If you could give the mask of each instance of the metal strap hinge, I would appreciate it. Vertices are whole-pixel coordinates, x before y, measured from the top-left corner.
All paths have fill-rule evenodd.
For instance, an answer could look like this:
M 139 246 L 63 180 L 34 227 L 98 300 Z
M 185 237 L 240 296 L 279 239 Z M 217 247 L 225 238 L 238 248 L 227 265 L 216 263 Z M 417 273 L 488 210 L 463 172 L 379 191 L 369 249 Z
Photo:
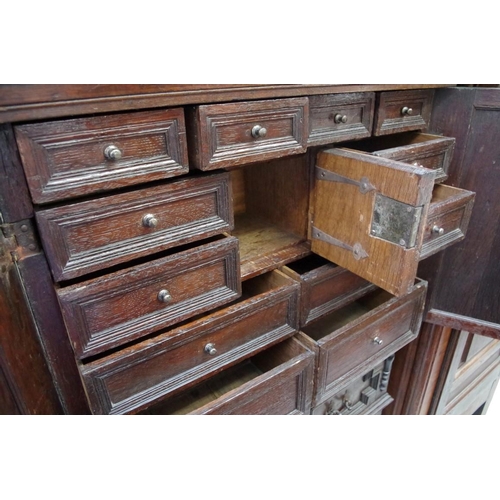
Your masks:
M 2 247 L 12 256 L 13 260 L 18 260 L 38 252 L 41 249 L 35 233 L 34 225 L 31 219 L 27 219 L 13 223 L 5 223 L 0 225 L 0 229 L 2 234 Z
M 368 253 L 365 251 L 360 243 L 356 243 L 352 246 L 349 245 L 335 238 L 320 230 L 313 226 L 311 226 L 311 230 L 312 238 L 322 241 L 326 242 L 333 245 L 347 250 L 352 252 L 355 260 L 359 260 L 369 257 Z
M 328 181 L 354 185 L 359 187 L 359 191 L 364 194 L 376 189 L 375 186 L 372 185 L 367 177 L 363 177 L 358 181 L 343 176 L 322 168 L 316 165 L 315 169 L 316 179 Z

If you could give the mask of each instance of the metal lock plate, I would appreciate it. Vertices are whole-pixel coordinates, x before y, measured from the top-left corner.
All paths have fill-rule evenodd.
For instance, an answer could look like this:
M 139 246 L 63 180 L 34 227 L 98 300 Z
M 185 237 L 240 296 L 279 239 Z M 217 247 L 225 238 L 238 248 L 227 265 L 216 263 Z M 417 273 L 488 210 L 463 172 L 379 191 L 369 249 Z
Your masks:
M 408 249 L 415 247 L 422 213 L 422 207 L 415 207 L 398 201 L 377 193 L 375 200 L 374 208 L 371 227 L 371 235 L 399 245 Z

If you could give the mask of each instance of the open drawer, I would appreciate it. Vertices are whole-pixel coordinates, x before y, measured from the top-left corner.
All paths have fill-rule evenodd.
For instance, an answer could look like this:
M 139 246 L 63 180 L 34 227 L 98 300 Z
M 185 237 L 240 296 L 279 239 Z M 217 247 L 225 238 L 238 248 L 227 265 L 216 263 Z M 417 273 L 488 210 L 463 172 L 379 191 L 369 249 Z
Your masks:
M 299 335 L 304 344 L 316 352 L 317 365 L 315 379 L 315 393 L 312 404 L 316 406 L 348 386 L 355 377 L 361 376 L 417 337 L 421 324 L 427 287 L 427 283 L 419 280 L 407 295 L 397 298 L 381 289 L 377 289 L 340 309 L 303 328 Z
M 242 297 L 235 303 L 204 316 L 181 324 L 161 334 L 79 367 L 93 414 L 113 414 L 134 413 L 200 382 L 214 374 L 296 333 L 297 329 L 297 308 L 299 285 L 278 271 L 274 271 L 245 282 L 242 288 Z
M 312 387 L 314 363 L 314 354 L 303 345 L 296 337 L 292 337 L 225 371 L 192 389 L 150 409 L 146 413 L 178 415 L 187 414 L 217 414 L 264 415 L 309 414 L 311 410 Z
M 417 267 L 420 260 L 463 238 L 466 231 L 475 194 L 471 192 L 435 184 L 435 170 L 358 150 L 334 148 L 318 152 L 314 175 L 315 181 L 312 194 L 310 235 L 312 251 L 399 297 L 410 291 L 416 278 Z

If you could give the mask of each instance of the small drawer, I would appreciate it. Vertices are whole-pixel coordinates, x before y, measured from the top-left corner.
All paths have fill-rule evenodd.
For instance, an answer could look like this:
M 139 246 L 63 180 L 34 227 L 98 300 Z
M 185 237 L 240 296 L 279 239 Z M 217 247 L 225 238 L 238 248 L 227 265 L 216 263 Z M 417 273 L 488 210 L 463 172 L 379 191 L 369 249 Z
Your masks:
M 95 279 L 58 289 L 57 293 L 70 339 L 77 357 L 81 358 L 100 353 L 187 319 L 237 298 L 241 293 L 238 244 L 237 238 L 230 237 L 219 239 L 175 254 Z
M 195 167 L 202 170 L 209 170 L 241 165 L 246 163 L 269 160 L 306 151 L 309 126 L 308 124 L 309 110 L 307 97 L 296 98 L 196 106 L 187 112 L 188 130 L 193 140 L 189 144 L 190 159 Z
M 393 355 L 363 375 L 357 378 L 346 388 L 323 402 L 314 408 L 311 413 L 314 415 L 379 415 L 385 407 L 392 403 L 393 399 L 387 392 L 387 388 L 394 357 Z
M 55 280 L 59 281 L 73 278 L 136 258 L 150 255 L 163 250 L 213 236 L 233 228 L 233 218 L 229 174 L 223 173 L 184 179 L 154 187 L 38 211 L 36 217 L 44 248 Z
M 16 126 L 15 131 L 19 150 L 33 201 L 38 204 L 80 196 L 167 178 L 188 172 L 184 114 L 181 108 L 143 112 L 128 113 L 22 125 Z
M 455 142 L 455 138 L 444 137 L 435 135 L 416 132 L 405 133 L 376 138 L 349 145 L 354 149 L 368 152 L 376 156 L 387 158 L 423 167 L 435 171 L 435 182 L 441 182 L 447 178 L 448 168 L 452 158 L 454 149 Z
M 475 198 L 475 193 L 445 185 L 436 185 L 433 191 L 432 198 L 429 208 L 424 230 L 423 241 L 420 259 L 426 258 L 463 239 L 467 230 Z
M 341 94 L 310 96 L 309 101 L 310 108 L 308 145 L 320 145 L 364 138 L 371 136 L 372 131 L 375 93 L 348 93 Z
M 407 295 L 397 298 L 384 291 L 379 289 L 332 313 L 302 329 L 301 338 L 307 345 L 317 353 L 316 391 L 313 400 L 315 406 L 337 393 L 351 383 L 354 378 L 364 374 L 417 337 L 422 319 L 427 283 L 420 280 Z
M 305 258 L 290 264 L 282 268 L 283 272 L 301 284 L 300 319 L 300 326 L 302 327 L 319 318 L 342 307 L 348 303 L 376 288 L 373 284 L 339 266 L 332 263 L 314 254 Z
M 383 135 L 414 130 L 420 130 L 426 128 L 429 124 L 434 94 L 434 90 L 412 90 L 410 91 L 402 91 L 384 92 L 380 93 L 376 113 L 374 127 L 374 135 L 378 136 Z
M 292 337 L 227 370 L 190 390 L 150 409 L 148 413 L 161 414 L 266 415 L 309 414 L 311 409 L 312 379 L 314 364 L 314 354 L 294 337 Z
M 82 376 L 93 414 L 113 414 L 134 413 L 147 407 L 165 397 L 177 393 L 238 362 L 296 333 L 298 327 L 297 308 L 299 285 L 277 271 L 244 282 L 242 298 L 238 302 L 202 318 L 186 323 L 158 336 L 117 352 L 105 358 L 91 362 L 81 368 Z

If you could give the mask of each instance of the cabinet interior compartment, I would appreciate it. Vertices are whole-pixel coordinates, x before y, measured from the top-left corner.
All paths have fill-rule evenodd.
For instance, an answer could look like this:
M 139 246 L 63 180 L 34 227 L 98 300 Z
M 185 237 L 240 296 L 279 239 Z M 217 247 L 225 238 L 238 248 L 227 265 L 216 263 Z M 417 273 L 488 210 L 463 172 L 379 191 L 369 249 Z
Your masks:
M 344 307 L 321 318 L 302 329 L 302 331 L 314 340 L 318 341 L 344 326 L 360 318 L 364 315 L 372 311 L 379 306 L 393 299 L 393 295 L 381 289 L 378 289 L 350 303 Z
M 307 226 L 309 203 L 309 192 L 310 180 L 307 155 L 300 155 L 288 158 L 257 164 L 231 171 L 235 220 L 235 228 L 232 234 L 238 238 L 240 243 L 241 276 L 244 280 L 273 269 L 310 254 L 310 246 L 307 240 Z

